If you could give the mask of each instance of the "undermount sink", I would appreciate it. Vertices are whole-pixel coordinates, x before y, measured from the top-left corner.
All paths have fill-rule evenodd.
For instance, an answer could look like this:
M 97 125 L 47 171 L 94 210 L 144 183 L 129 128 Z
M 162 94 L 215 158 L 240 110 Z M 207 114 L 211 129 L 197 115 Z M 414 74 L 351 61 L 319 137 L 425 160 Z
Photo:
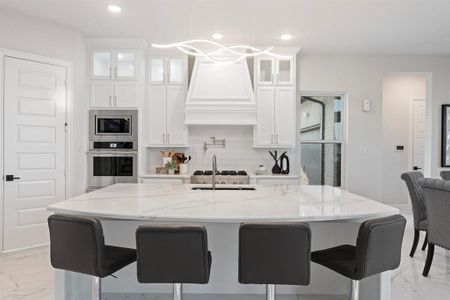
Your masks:
M 198 186 L 190 188 L 193 190 L 224 190 L 243 191 L 254 191 L 257 189 L 254 187 L 234 186 L 230 187 L 217 187 L 214 189 L 210 186 L 204 186 L 204 187 L 202 187 Z

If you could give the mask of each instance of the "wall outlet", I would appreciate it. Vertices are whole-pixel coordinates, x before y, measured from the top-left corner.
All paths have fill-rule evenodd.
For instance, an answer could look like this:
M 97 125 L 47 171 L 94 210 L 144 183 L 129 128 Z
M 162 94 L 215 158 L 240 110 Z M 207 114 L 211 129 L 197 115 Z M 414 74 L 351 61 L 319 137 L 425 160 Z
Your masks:
M 369 99 L 365 99 L 364 101 L 363 99 L 363 111 L 368 112 L 371 110 L 371 103 Z

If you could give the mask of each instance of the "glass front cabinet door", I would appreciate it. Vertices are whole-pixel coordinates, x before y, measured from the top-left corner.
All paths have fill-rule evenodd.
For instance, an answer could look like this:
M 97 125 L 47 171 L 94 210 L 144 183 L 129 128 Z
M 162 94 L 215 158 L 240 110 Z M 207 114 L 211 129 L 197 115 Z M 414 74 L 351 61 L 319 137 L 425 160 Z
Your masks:
M 130 80 L 135 80 L 137 77 L 137 62 L 136 53 L 131 51 L 98 50 L 94 50 L 91 54 L 91 79 L 107 79 Z
M 127 79 L 137 79 L 137 61 L 135 52 L 123 51 L 117 51 L 115 54 L 115 73 L 114 75 L 116 79 L 126 80 Z
M 276 77 L 276 84 L 281 85 L 293 85 L 294 83 L 294 68 L 293 63 L 294 59 L 292 58 L 279 58 L 277 59 L 276 70 L 277 68 Z
M 164 84 L 166 80 L 166 74 L 165 76 L 166 68 L 166 59 L 161 57 L 150 57 L 149 62 L 149 75 L 148 73 L 149 82 L 153 84 Z
M 91 75 L 92 79 L 112 79 L 113 74 L 113 59 L 112 52 L 108 51 L 93 51 L 91 55 Z
M 274 84 L 274 68 L 275 62 L 274 58 L 270 57 L 258 57 L 257 60 L 256 68 L 257 80 L 257 85 L 270 85 Z

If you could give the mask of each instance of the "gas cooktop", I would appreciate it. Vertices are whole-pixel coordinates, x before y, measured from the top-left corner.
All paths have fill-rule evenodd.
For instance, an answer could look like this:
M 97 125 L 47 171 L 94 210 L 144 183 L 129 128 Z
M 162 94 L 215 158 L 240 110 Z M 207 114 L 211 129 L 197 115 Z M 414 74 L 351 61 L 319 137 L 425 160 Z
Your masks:
M 227 176 L 238 176 L 236 175 L 243 176 L 247 176 L 247 172 L 242 170 L 237 170 L 239 171 L 233 170 L 218 170 L 217 172 L 216 170 L 216 175 Z M 207 170 L 203 171 L 204 170 L 198 170 L 193 173 L 194 176 L 209 176 L 213 175 L 213 171 L 211 170 Z
M 217 170 L 215 176 L 216 184 L 250 184 L 250 179 L 246 171 L 242 170 Z M 191 184 L 212 184 L 213 170 L 196 170 L 191 177 Z

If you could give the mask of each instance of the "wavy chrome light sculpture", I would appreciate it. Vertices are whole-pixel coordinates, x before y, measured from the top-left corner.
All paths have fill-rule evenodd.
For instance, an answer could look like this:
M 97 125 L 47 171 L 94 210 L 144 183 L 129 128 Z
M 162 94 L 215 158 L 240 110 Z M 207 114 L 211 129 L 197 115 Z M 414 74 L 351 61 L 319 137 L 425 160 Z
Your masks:
M 285 56 L 276 54 L 271 52 L 274 47 L 270 47 L 264 50 L 259 49 L 254 47 L 243 45 L 239 45 L 231 46 L 227 47 L 217 42 L 212 41 L 208 40 L 203 40 L 200 39 L 196 40 L 192 40 L 175 43 L 167 44 L 152 44 L 152 47 L 165 49 L 170 48 L 176 48 L 184 53 L 198 57 L 206 57 L 209 61 L 217 63 L 233 63 L 238 61 L 247 57 L 255 57 L 261 55 L 266 55 L 271 56 L 277 58 L 284 58 L 288 59 L 292 56 Z M 201 43 L 211 45 L 217 47 L 217 50 L 206 52 L 198 48 L 193 46 L 193 44 L 203 44 Z M 215 57 L 220 53 L 227 53 L 230 55 L 237 57 L 229 59 L 223 58 L 227 55 L 219 55 L 222 57 L 220 58 Z M 249 50 L 252 52 L 244 52 L 241 50 Z

